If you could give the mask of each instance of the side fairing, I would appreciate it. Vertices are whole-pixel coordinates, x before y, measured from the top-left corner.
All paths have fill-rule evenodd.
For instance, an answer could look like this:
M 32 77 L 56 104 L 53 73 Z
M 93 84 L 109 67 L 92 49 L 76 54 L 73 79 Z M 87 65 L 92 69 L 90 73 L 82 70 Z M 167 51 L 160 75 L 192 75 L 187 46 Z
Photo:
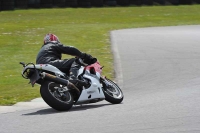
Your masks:
M 100 82 L 100 73 L 98 72 L 95 73 L 97 74 L 91 74 L 89 70 L 87 68 L 83 76 L 83 77 L 88 79 L 90 80 L 91 86 L 88 88 L 83 87 L 83 89 L 79 98 L 76 104 L 79 104 L 84 103 L 91 100 L 96 99 L 105 99 L 105 97 L 104 93 L 102 89 L 102 84 Z M 80 69 L 79 74 L 84 70 Z

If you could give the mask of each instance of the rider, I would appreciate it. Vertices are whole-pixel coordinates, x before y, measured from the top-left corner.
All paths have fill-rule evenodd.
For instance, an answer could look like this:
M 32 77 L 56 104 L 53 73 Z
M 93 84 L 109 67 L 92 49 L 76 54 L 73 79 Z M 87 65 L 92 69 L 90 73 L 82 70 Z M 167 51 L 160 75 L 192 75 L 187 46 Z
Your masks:
M 36 59 L 36 64 L 49 64 L 54 66 L 61 70 L 63 72 L 67 74 L 69 73 L 69 74 L 72 79 L 77 81 L 77 79 L 78 69 L 80 68 L 80 64 L 77 60 L 77 58 L 66 59 L 62 60 L 62 58 L 61 60 L 62 54 L 66 54 L 74 56 L 80 58 L 82 58 L 86 64 L 92 64 L 96 62 L 96 58 L 94 58 L 90 55 L 82 52 L 77 49 L 77 48 L 70 46 L 64 46 L 64 45 L 60 43 L 59 39 L 56 35 L 49 33 L 44 37 L 44 43 L 39 52 Z

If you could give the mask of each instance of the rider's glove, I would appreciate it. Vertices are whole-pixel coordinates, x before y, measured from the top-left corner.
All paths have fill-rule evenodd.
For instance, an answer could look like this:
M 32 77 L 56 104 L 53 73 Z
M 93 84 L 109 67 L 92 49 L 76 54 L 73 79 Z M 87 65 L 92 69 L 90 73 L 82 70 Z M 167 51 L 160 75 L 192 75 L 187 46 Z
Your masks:
M 81 58 L 87 60 L 88 60 L 93 57 L 89 54 L 83 53 L 82 53 L 80 57 Z
M 89 65 L 94 63 L 98 60 L 95 58 L 93 58 L 90 54 L 82 53 L 80 57 L 81 58 L 83 59 L 84 63 L 89 64 Z

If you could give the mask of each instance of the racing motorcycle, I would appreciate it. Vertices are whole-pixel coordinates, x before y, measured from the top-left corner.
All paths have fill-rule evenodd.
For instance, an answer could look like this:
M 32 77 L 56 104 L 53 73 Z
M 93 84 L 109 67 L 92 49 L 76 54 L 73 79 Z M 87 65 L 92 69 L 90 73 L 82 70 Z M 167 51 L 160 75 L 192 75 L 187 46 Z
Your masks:
M 66 111 L 71 109 L 74 105 L 78 105 L 94 103 L 99 102 L 105 100 L 113 104 L 118 104 L 122 102 L 124 97 L 123 92 L 117 84 L 111 80 L 101 75 L 103 68 L 98 61 L 90 65 L 86 64 L 80 57 L 78 62 L 82 65 L 78 71 L 77 79 L 83 82 L 80 84 L 75 84 L 69 80 L 70 78 L 69 74 L 64 73 L 57 68 L 49 64 L 36 64 L 30 63 L 26 64 L 23 62 L 19 62 L 23 67 L 22 73 L 22 77 L 30 80 L 29 84 L 31 84 L 33 88 L 35 83 L 41 85 L 40 87 L 40 92 L 41 96 L 46 103 L 51 107 L 56 110 L 61 111 Z

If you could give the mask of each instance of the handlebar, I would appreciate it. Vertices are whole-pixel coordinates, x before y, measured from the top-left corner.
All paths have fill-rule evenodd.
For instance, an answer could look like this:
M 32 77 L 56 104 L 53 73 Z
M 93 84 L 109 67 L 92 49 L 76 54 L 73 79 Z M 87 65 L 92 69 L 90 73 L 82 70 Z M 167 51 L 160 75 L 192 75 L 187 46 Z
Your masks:
M 80 57 L 78 60 L 83 66 L 87 66 L 89 64 L 84 63 L 82 59 Z

